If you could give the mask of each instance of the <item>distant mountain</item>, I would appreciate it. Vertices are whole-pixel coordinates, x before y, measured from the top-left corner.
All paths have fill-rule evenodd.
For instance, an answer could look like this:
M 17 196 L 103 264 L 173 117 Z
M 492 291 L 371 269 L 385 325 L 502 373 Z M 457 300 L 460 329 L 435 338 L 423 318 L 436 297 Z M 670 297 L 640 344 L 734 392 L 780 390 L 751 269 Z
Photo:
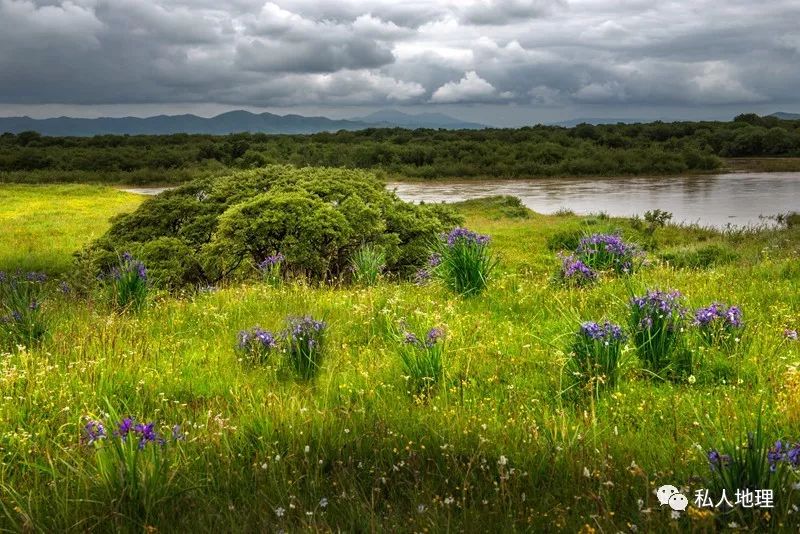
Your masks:
M 800 120 L 800 114 L 796 113 L 780 112 L 775 112 L 768 116 L 775 117 L 782 120 Z
M 180 115 L 162 115 L 145 118 L 130 117 L 114 118 L 105 117 L 92 119 L 64 117 L 43 119 L 35 119 L 28 117 L 0 117 L 0 133 L 7 132 L 37 131 L 43 135 L 56 136 L 88 136 L 108 134 L 128 135 L 147 134 L 153 135 L 182 133 L 195 134 L 216 134 L 220 135 L 242 132 L 259 132 L 275 134 L 305 134 L 343 130 L 358 130 L 378 127 L 470 129 L 486 127 L 479 124 L 464 122 L 446 115 L 429 113 L 417 115 L 411 115 L 395 111 L 381 111 L 360 119 L 332 119 L 324 117 L 309 117 L 291 114 L 283 116 L 269 113 L 255 114 L 247 111 L 240 110 L 223 113 L 209 119 L 190 114 Z
M 553 125 L 567 127 L 573 127 L 583 123 L 595 125 L 624 123 L 625 124 L 646 123 L 653 122 L 658 119 L 627 118 L 577 118 L 573 119 L 551 123 Z
M 64 117 L 43 119 L 33 119 L 29 117 L 0 117 L 0 132 L 8 132 L 17 133 L 29 130 L 52 136 L 87 136 L 107 134 L 167 134 L 182 133 L 225 134 L 241 132 L 252 132 L 302 134 L 329 131 L 365 129 L 374 125 L 346 120 L 335 120 L 324 117 L 307 117 L 296 115 L 288 115 L 282 116 L 269 113 L 256 114 L 240 110 L 225 113 L 209 118 L 205 118 L 189 114 L 172 116 L 162 115 L 145 118 L 130 117 L 89 119 Z
M 357 122 L 363 122 L 381 125 L 389 127 L 400 127 L 413 129 L 417 128 L 448 129 L 482 129 L 488 127 L 482 124 L 464 121 L 441 113 L 430 113 L 410 114 L 394 110 L 381 110 L 362 117 L 351 118 L 351 120 Z

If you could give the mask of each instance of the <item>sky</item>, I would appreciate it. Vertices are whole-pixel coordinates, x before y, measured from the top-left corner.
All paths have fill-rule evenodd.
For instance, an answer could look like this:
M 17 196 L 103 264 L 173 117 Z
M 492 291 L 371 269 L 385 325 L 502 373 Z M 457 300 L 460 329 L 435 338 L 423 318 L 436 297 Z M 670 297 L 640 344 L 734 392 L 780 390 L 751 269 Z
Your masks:
M 621 0 L 341 0 L 328 2 L 291 0 L 0 0 L 0 116 L 28 115 L 36 118 L 66 115 L 84 117 L 194 113 L 205 117 L 233 109 L 347 118 L 387 108 L 415 113 L 432 111 L 495 126 L 518 126 L 579 118 L 690 119 L 728 119 L 742 112 L 800 111 L 800 0 Z

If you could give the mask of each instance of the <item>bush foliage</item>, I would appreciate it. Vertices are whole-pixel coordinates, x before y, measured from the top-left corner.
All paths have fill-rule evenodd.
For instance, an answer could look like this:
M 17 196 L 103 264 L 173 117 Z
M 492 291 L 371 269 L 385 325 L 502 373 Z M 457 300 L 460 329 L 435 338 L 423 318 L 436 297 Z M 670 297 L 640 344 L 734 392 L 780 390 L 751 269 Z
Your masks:
M 289 166 L 269 166 L 258 170 L 238 172 L 224 177 L 200 179 L 145 201 L 136 211 L 115 218 L 108 232 L 84 251 L 80 259 L 85 268 L 98 272 L 107 271 L 122 251 L 130 251 L 145 262 L 156 285 L 171 288 L 189 284 L 212 283 L 233 276 L 246 275 L 271 255 L 278 252 L 286 256 L 282 268 L 289 274 L 315 280 L 332 279 L 344 273 L 355 250 L 367 243 L 384 251 L 387 271 L 406 276 L 427 260 L 429 243 L 440 233 L 457 224 L 460 220 L 450 209 L 440 205 L 414 205 L 403 202 L 373 175 L 365 171 L 325 168 L 296 168 Z

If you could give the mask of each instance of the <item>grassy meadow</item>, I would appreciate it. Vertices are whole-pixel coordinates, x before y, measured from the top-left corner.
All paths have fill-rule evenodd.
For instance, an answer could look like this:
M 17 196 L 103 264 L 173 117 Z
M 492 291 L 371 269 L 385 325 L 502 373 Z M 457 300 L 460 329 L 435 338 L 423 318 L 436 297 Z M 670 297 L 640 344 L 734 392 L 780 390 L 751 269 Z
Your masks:
M 542 215 L 508 207 L 502 200 L 469 201 L 456 206 L 469 228 L 489 235 L 499 264 L 487 290 L 476 298 L 459 298 L 440 285 L 384 280 L 373 286 L 246 283 L 177 294 L 154 293 L 140 312 L 116 313 L 99 293 L 58 292 L 55 284 L 69 269 L 74 252 L 107 229 L 109 216 L 134 209 L 142 199 L 109 188 L 76 186 L 0 186 L 0 270 L 46 270 L 52 292 L 42 305 L 50 322 L 42 345 L 0 356 L 0 528 L 7 531 L 254 532 L 451 532 L 520 531 L 547 532 L 638 532 L 797 531 L 800 491 L 786 486 L 781 508 L 724 511 L 694 506 L 694 491 L 710 487 L 708 450 L 735 447 L 760 426 L 766 440 L 800 440 L 800 344 L 785 337 L 784 330 L 800 328 L 800 228 L 720 233 L 706 229 L 666 226 L 647 234 L 639 223 L 602 216 Z M 655 288 L 681 290 L 691 311 L 716 301 L 740 306 L 745 327 L 733 347 L 708 347 L 688 325 L 686 336 L 696 364 L 689 378 L 662 382 L 642 371 L 629 341 L 622 352 L 625 363 L 617 389 L 596 397 L 576 398 L 565 394 L 565 366 L 575 334 L 582 322 L 607 320 L 627 325 L 630 298 Z M 647 243 L 648 265 L 629 275 L 608 275 L 589 287 L 566 287 L 553 281 L 559 235 L 617 230 L 632 242 Z M 328 322 L 322 370 L 313 382 L 295 380 L 277 354 L 258 366 L 243 362 L 235 350 L 238 331 L 257 325 L 277 332 L 287 316 L 308 314 Z M 416 333 L 440 326 L 445 332 L 442 381 L 434 396 L 414 398 L 407 391 L 396 330 L 401 322 Z M 153 422 L 158 433 L 181 437 L 141 451 L 111 445 L 115 422 L 125 416 Z M 677 485 L 689 498 L 690 508 L 680 515 L 660 506 L 654 491 L 663 484 Z M 107 443 L 87 444 L 84 430 L 89 419 L 106 421 Z
M 12 270 L 45 271 L 49 273 L 62 273 L 70 269 L 73 263 L 72 254 L 88 242 L 102 235 L 109 228 L 108 219 L 114 215 L 135 209 L 141 201 L 141 197 L 125 193 L 109 187 L 101 186 L 70 185 L 24 186 L 7 185 L 0 188 L 0 270 Z

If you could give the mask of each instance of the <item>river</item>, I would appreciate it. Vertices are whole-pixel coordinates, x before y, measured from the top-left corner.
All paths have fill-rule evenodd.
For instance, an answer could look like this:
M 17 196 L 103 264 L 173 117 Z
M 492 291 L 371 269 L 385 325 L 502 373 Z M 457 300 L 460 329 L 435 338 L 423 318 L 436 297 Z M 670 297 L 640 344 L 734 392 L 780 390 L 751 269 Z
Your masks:
M 729 225 L 738 227 L 771 224 L 765 217 L 800 210 L 800 172 L 742 173 L 690 176 L 598 178 L 542 178 L 523 180 L 479 180 L 411 182 L 389 182 L 386 187 L 396 191 L 399 197 L 409 202 L 452 202 L 494 195 L 512 195 L 520 198 L 526 206 L 539 213 L 552 213 L 562 209 L 568 209 L 580 214 L 604 212 L 612 216 L 630 216 L 643 213 L 648 210 L 661 209 L 673 213 L 673 222 L 724 228 Z M 166 188 L 131 188 L 126 191 L 142 194 L 157 194 Z

